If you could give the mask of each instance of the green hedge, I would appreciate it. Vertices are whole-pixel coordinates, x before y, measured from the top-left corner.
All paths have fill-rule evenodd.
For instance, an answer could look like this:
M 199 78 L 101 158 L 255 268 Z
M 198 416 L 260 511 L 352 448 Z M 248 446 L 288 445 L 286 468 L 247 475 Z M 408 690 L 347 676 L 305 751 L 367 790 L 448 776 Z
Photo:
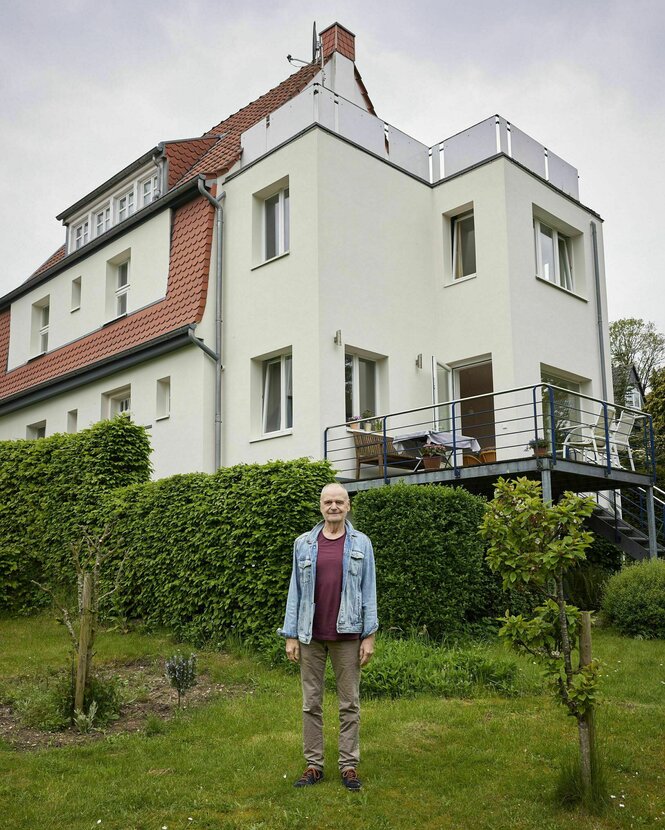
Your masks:
M 614 625 L 622 634 L 647 638 L 665 638 L 665 560 L 655 559 L 629 565 L 610 578 L 606 585 L 602 605 L 602 609 L 610 623 Z
M 199 474 L 180 475 L 116 491 L 105 503 L 105 519 L 115 531 L 110 543 L 118 552 L 106 571 L 109 576 L 122 555 L 125 559 L 119 592 L 113 599 L 118 611 L 129 618 L 140 618 L 149 625 L 166 625 L 183 638 L 199 642 L 234 635 L 254 644 L 274 638 L 277 627 L 282 623 L 291 569 L 294 538 L 320 521 L 319 498 L 321 488 L 334 478 L 328 463 L 303 460 L 223 468 L 213 475 Z
M 501 589 L 500 580 L 490 572 L 485 562 L 485 546 L 477 531 L 483 514 L 485 500 L 460 488 L 427 485 L 415 487 L 404 484 L 361 492 L 353 500 L 353 511 L 358 527 L 370 537 L 375 548 L 379 618 L 382 629 L 408 632 L 425 627 L 431 636 L 435 639 L 494 624 L 494 619 L 507 607 L 509 600 Z
M 43 603 L 46 597 L 31 581 L 42 580 L 71 582 L 72 572 L 71 544 L 81 538 L 81 528 L 94 526 L 102 495 L 117 486 L 148 480 L 150 473 L 149 442 L 144 429 L 131 423 L 126 416 L 109 421 L 104 421 L 76 434 L 57 434 L 44 439 L 0 442 L 0 610 L 14 612 L 26 611 Z

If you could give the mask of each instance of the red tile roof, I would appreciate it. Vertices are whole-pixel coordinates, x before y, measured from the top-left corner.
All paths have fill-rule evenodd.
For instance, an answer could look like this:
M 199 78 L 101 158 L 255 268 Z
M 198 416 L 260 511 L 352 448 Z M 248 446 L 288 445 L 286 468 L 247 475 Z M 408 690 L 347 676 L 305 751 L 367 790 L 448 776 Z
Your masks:
M 102 359 L 117 355 L 201 319 L 205 307 L 214 211 L 207 199 L 199 198 L 174 211 L 167 294 L 165 299 L 113 323 L 74 342 L 46 354 L 10 371 L 6 372 L 9 344 L 10 309 L 0 312 L 0 402 L 7 397 L 80 370 Z M 301 92 L 321 70 L 318 62 L 304 66 L 276 87 L 211 128 L 201 138 L 164 142 L 165 152 L 168 159 L 168 185 L 169 191 L 200 175 L 213 176 L 228 170 L 240 158 L 242 133 Z M 65 246 L 61 247 L 30 278 L 38 276 L 65 258 Z M 338 51 L 347 54 L 353 45 L 353 37 L 341 28 L 336 35 L 342 44 Z M 370 111 L 375 112 L 357 69 L 356 78 Z
M 68 375 L 108 357 L 120 354 L 188 324 L 200 321 L 205 307 L 211 251 L 214 211 L 207 199 L 200 197 L 176 209 L 173 220 L 167 293 L 164 299 L 104 327 L 84 337 L 0 375 L 0 400 L 50 380 Z M 6 370 L 9 346 L 10 308 L 0 313 L 0 367 Z

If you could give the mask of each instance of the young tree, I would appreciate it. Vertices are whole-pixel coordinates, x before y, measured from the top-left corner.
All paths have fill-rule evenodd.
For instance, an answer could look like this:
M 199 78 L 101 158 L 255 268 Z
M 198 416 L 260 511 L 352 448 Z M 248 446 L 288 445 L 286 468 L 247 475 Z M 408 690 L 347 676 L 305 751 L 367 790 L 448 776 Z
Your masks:
M 579 650 L 581 611 L 565 602 L 563 577 L 565 573 L 585 559 L 585 553 L 593 538 L 582 523 L 594 510 L 593 500 L 567 492 L 557 504 L 543 503 L 540 482 L 519 478 L 515 481 L 498 480 L 494 500 L 487 504 L 480 533 L 489 543 L 487 558 L 490 568 L 502 576 L 504 589 L 528 586 L 542 597 L 542 603 L 533 607 L 530 618 L 506 612 L 500 634 L 518 650 L 529 653 L 542 662 L 560 701 L 577 721 L 578 729 L 582 786 L 585 799 L 592 799 L 594 770 L 593 721 L 599 665 Z M 577 650 L 580 655 L 575 666 L 574 654 Z
M 656 459 L 657 464 L 656 468 L 657 482 L 662 487 L 665 483 L 665 366 L 653 372 L 651 380 L 651 388 L 646 398 L 645 405 L 646 411 L 650 413 L 653 419 Z
M 651 384 L 651 375 L 665 360 L 665 336 L 657 331 L 653 323 L 634 318 L 623 318 L 610 323 L 609 332 L 612 363 L 616 370 L 615 389 L 615 401 L 619 404 L 624 405 L 630 368 L 633 363 L 645 388 Z

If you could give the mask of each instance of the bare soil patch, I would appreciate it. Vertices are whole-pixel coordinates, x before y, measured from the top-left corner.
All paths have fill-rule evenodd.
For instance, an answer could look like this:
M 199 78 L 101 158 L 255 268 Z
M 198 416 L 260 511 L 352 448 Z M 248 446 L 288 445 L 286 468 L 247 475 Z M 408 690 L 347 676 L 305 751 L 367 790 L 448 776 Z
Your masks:
M 87 744 L 117 734 L 142 732 L 145 728 L 148 717 L 152 715 L 163 721 L 169 721 L 177 712 L 177 692 L 171 686 L 163 671 L 163 663 L 138 660 L 130 663 L 106 665 L 98 669 L 97 674 L 102 677 L 112 676 L 120 679 L 123 687 L 123 702 L 118 719 L 101 728 L 92 728 L 90 732 L 82 734 L 74 727 L 58 732 L 47 732 L 24 726 L 11 706 L 0 704 L 0 739 L 18 751 L 32 751 L 47 748 Z M 250 687 L 233 684 L 214 683 L 206 673 L 197 675 L 197 684 L 189 690 L 182 701 L 181 710 L 187 710 L 202 705 L 221 696 L 233 697 L 250 691 Z

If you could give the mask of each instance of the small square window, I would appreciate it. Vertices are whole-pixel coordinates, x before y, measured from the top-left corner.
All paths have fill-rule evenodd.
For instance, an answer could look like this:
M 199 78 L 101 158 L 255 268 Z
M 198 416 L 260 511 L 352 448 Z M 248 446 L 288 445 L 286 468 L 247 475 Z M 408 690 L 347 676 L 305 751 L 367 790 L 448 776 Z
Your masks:
M 38 439 L 46 437 L 46 420 L 43 420 L 26 426 L 26 439 Z
M 110 205 L 106 205 L 94 213 L 94 218 L 95 236 L 97 237 L 107 231 L 111 226 L 111 212 Z
M 90 224 L 88 218 L 74 227 L 74 246 L 76 251 L 89 242 L 89 232 Z
M 156 174 L 144 180 L 140 183 L 140 193 L 142 206 L 145 206 L 156 200 L 159 196 L 159 176 Z
M 111 418 L 123 414 L 131 415 L 131 385 L 127 385 L 107 392 L 102 395 L 102 418 Z

